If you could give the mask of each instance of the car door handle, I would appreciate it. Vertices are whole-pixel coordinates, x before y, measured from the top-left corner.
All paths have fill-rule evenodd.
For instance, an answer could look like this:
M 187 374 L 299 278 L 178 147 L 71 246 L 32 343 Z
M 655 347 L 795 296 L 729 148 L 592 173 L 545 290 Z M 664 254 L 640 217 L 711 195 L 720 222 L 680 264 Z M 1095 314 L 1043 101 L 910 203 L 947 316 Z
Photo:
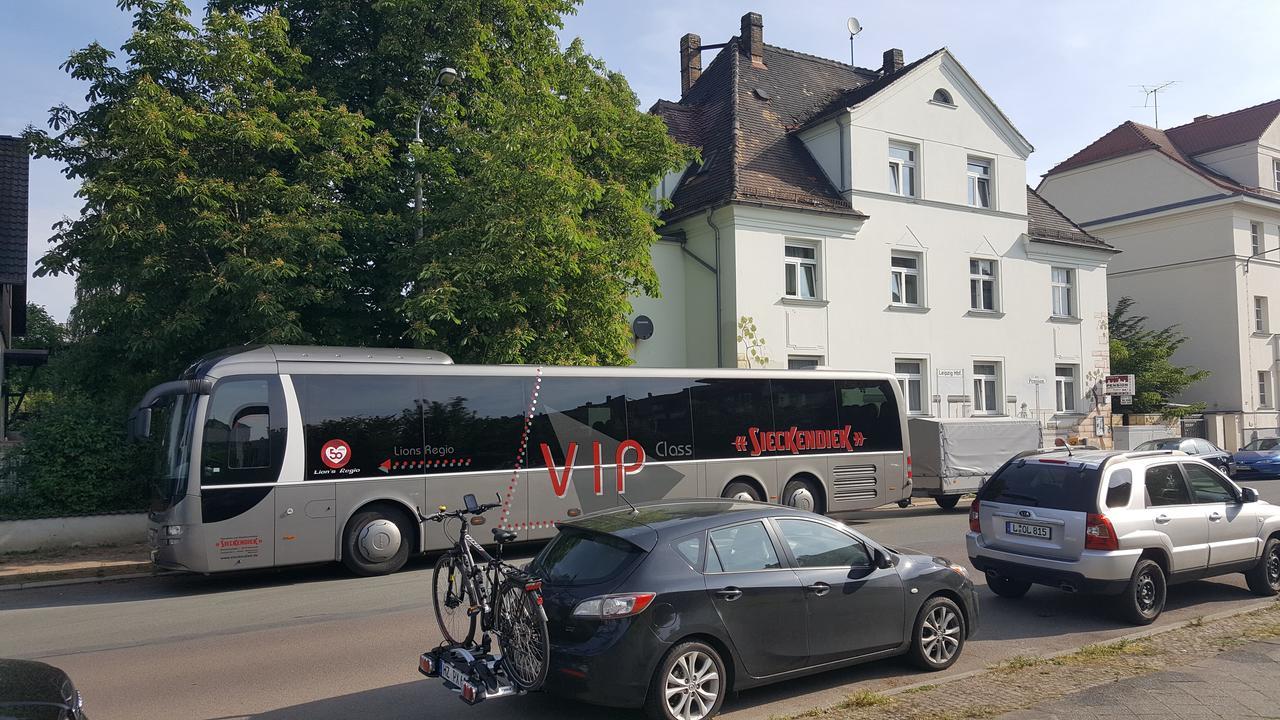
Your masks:
M 1222 516 L 1221 514 L 1215 511 L 1209 515 L 1209 520 L 1215 522 L 1221 520 Z
M 733 601 L 741 597 L 743 593 L 741 590 L 735 587 L 727 587 L 714 592 L 717 596 L 727 601 Z
M 806 587 L 806 591 L 820 597 L 828 593 L 831 589 L 829 584 L 822 582 L 818 582 Z
M 1156 524 L 1167 524 L 1171 519 L 1168 515 L 1164 514 L 1159 514 L 1155 519 Z

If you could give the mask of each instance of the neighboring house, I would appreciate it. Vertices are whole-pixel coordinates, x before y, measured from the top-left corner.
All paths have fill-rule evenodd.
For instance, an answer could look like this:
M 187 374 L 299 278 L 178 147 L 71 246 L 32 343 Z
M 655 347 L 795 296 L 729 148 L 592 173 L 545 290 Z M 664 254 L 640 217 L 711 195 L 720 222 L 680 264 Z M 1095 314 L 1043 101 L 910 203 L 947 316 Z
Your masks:
M 27 244 L 28 210 L 28 187 L 29 163 L 26 143 L 20 138 L 0 135 L 0 352 L 0 377 L 4 390 L 4 412 L 0 412 L 0 441 L 7 439 L 8 399 L 10 384 L 10 366 L 17 364 L 28 364 L 24 352 L 11 350 L 14 337 L 25 335 L 26 313 Z
M 1123 251 L 1108 268 L 1109 297 L 1133 296 L 1138 314 L 1149 316 L 1152 328 L 1178 325 L 1190 339 L 1176 352 L 1175 362 L 1210 370 L 1212 375 L 1188 388 L 1179 401 L 1207 403 L 1209 439 L 1231 450 L 1251 437 L 1280 435 L 1276 398 L 1279 350 L 1271 309 L 1280 310 L 1280 100 L 1218 116 L 1202 116 L 1185 125 L 1163 131 L 1133 122 L 1125 122 L 1047 172 L 1038 191 L 1086 229 Z
M 674 138 L 701 151 L 701 163 L 667 177 L 657 190 L 674 204 L 662 213 L 664 238 L 652 250 L 664 297 L 634 299 L 635 311 L 652 319 L 652 337 L 636 340 L 635 361 L 646 366 L 733 366 L 747 363 L 734 326 L 742 315 L 754 319 L 772 368 L 859 368 L 897 373 L 912 413 L 943 416 L 1002 415 L 1038 417 L 1061 436 L 1092 433 L 1101 402 L 1091 391 L 1108 368 L 1105 271 L 1115 250 L 1070 222 L 1025 185 L 1025 159 L 1033 148 L 946 48 L 904 66 L 900 49 L 886 52 L 882 69 L 871 70 L 764 44 L 761 17 L 753 12 L 742 18 L 741 34 L 722 45 L 702 46 L 698 35 L 685 35 L 680 42 L 682 97 L 678 102 L 659 100 L 651 110 L 665 120 Z M 703 71 L 701 51 L 721 49 Z

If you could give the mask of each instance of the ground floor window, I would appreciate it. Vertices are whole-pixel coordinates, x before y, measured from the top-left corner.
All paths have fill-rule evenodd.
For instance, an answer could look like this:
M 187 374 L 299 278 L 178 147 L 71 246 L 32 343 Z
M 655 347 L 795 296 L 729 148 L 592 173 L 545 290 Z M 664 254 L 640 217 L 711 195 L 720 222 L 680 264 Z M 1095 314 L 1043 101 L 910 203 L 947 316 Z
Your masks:
M 895 373 L 905 399 L 908 411 L 913 414 L 924 414 L 923 400 L 926 394 L 923 375 L 924 361 L 919 359 L 904 359 L 895 360 Z
M 788 357 L 788 369 L 797 370 L 815 369 L 822 365 L 823 358 L 816 356 L 805 356 L 793 355 Z
M 999 394 L 999 362 L 974 362 L 973 369 L 973 387 L 974 413 L 992 415 L 1000 413 Z
M 1055 372 L 1056 402 L 1056 408 L 1057 412 L 1071 413 L 1076 412 L 1076 367 L 1072 365 L 1058 365 Z

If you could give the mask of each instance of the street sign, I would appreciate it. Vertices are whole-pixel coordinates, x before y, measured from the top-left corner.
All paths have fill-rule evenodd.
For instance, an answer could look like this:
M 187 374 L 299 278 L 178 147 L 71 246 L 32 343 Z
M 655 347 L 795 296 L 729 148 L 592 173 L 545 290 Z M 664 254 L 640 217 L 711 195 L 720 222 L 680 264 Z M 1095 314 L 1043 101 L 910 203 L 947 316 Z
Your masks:
M 938 377 L 950 377 L 959 378 L 963 377 L 964 371 L 963 369 L 939 369 L 937 371 Z
M 1094 433 L 1096 437 L 1104 437 L 1106 434 L 1106 427 L 1104 417 L 1100 415 L 1096 415 L 1094 418 Z
M 1044 384 L 1046 381 L 1044 377 L 1040 376 L 1031 376 L 1027 379 L 1029 384 L 1038 385 Z
M 1136 393 L 1135 382 L 1135 376 L 1131 374 L 1125 375 L 1109 375 L 1105 377 L 1104 382 L 1105 393 L 1108 395 L 1132 395 Z
M 1120 404 L 1123 406 L 1131 406 L 1133 403 L 1133 396 L 1128 394 L 1120 396 Z

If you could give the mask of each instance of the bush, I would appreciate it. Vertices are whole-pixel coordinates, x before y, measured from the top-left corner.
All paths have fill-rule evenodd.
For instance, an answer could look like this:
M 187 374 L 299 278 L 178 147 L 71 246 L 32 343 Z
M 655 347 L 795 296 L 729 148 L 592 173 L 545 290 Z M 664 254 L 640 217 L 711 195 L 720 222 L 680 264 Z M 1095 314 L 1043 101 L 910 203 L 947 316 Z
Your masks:
M 4 457 L 10 490 L 0 495 L 0 518 L 52 517 L 122 511 L 139 511 L 147 506 L 147 478 L 151 459 L 144 447 L 127 442 L 124 425 L 125 413 L 122 409 L 105 407 L 79 392 L 55 394 L 23 426 L 24 442 Z

